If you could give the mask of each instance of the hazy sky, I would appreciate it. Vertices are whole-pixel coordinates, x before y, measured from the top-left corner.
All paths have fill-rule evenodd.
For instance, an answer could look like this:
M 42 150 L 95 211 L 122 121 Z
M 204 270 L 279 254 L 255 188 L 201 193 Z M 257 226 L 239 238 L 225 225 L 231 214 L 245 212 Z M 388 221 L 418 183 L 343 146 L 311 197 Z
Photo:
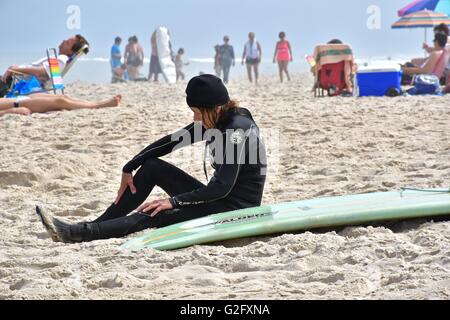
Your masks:
M 157 1 L 130 0 L 124 1 L 102 0 L 22 0 L 18 1 L 0 0 L 0 29 L 1 37 L 0 58 L 4 60 L 12 54 L 21 55 L 25 52 L 42 55 L 46 47 L 56 47 L 62 39 L 77 33 L 83 34 L 91 43 L 91 57 L 108 57 L 113 38 L 118 35 L 125 39 L 132 35 L 136 34 L 144 46 L 146 57 L 149 53 L 149 41 L 152 31 L 159 25 L 166 25 L 172 32 L 174 48 L 184 47 L 188 57 L 213 57 L 213 45 L 221 42 L 223 35 L 228 34 L 239 55 L 249 31 L 254 31 L 262 46 L 266 58 L 272 55 L 279 30 L 285 31 L 294 48 L 294 57 L 303 58 L 304 54 L 312 51 L 315 44 L 327 41 L 332 38 L 339 38 L 353 45 L 356 55 L 362 57 L 381 56 L 413 55 L 419 52 L 424 37 L 423 30 L 391 30 L 390 25 L 397 20 L 396 11 L 413 0 L 286 0 L 282 1 L 268 0 L 165 0 Z M 80 7 L 80 30 L 70 30 L 66 27 L 69 16 L 66 11 L 71 4 Z M 370 30 L 367 26 L 368 17 L 367 8 L 372 5 L 378 6 L 381 10 L 380 29 Z M 10 63 L 1 60 L 0 64 Z

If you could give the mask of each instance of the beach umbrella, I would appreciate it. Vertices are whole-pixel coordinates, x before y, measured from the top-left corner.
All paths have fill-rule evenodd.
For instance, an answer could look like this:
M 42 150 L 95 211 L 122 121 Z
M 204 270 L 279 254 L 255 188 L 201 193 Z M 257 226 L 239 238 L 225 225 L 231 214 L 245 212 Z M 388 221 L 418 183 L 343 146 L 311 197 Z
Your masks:
M 419 11 L 427 10 L 446 14 L 450 16 L 450 0 L 417 0 L 404 7 L 398 11 L 399 18 L 409 14 Z
M 420 11 L 410 14 L 404 16 L 398 21 L 392 25 L 392 29 L 411 28 L 425 28 L 425 42 L 427 42 L 427 28 L 432 28 L 442 23 L 450 25 L 450 18 L 445 14 L 426 10 L 424 11 Z

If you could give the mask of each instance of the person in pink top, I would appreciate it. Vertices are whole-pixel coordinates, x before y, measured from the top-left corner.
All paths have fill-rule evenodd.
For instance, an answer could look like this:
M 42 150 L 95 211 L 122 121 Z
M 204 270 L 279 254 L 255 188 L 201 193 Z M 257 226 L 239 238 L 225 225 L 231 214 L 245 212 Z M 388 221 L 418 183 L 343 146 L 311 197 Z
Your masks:
M 283 72 L 286 74 L 288 81 L 291 81 L 288 69 L 289 62 L 292 62 L 293 60 L 292 50 L 289 41 L 285 40 L 286 36 L 285 32 L 280 32 L 279 37 L 280 41 L 277 42 L 274 55 L 273 62 L 274 63 L 278 62 L 280 79 L 283 83 Z

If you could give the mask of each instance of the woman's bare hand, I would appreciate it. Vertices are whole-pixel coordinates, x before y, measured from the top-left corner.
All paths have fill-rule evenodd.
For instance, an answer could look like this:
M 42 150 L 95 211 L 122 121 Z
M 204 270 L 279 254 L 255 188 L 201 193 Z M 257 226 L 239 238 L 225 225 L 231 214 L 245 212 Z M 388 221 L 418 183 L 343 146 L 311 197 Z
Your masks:
M 127 188 L 130 188 L 130 190 L 134 195 L 137 191 L 133 183 L 133 175 L 130 173 L 122 173 L 122 175 L 120 187 L 117 193 L 117 196 L 114 203 L 117 205 Z
M 136 211 L 146 213 L 152 210 L 154 210 L 151 215 L 151 217 L 152 217 L 156 216 L 159 212 L 172 209 L 174 208 L 168 199 L 164 199 L 160 200 L 157 200 L 147 203 L 142 204 Z

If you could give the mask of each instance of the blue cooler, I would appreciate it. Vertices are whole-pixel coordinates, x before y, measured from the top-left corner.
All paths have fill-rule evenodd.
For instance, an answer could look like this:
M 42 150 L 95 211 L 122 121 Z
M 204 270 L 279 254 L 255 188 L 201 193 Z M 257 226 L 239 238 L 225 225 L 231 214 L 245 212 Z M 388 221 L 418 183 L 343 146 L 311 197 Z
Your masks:
M 363 66 L 358 68 L 357 75 L 357 87 L 359 92 L 358 96 L 362 97 L 367 96 L 385 96 L 390 89 L 396 89 L 400 93 L 401 89 L 401 85 L 402 73 L 400 65 L 396 66 L 389 65 L 391 66 Z

